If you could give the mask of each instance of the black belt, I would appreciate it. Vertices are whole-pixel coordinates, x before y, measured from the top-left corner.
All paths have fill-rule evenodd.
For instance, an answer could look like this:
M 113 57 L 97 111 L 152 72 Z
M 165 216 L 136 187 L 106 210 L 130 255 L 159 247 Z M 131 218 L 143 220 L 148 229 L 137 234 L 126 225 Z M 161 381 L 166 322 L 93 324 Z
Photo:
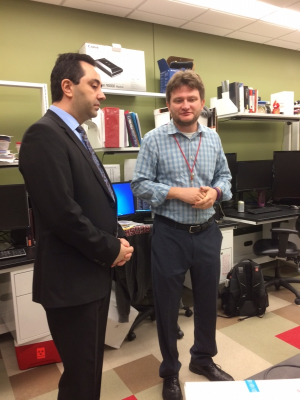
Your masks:
M 205 230 L 213 223 L 214 219 L 212 216 L 207 222 L 206 222 L 202 224 L 192 225 L 179 223 L 173 220 L 163 216 L 156 214 L 155 215 L 155 219 L 173 228 L 187 231 L 190 233 L 197 233 L 201 232 Z

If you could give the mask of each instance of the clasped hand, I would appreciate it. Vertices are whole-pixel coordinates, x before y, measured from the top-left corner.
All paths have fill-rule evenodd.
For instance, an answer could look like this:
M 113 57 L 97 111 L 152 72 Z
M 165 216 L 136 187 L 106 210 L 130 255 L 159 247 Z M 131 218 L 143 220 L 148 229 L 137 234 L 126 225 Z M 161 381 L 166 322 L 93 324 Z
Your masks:
M 182 193 L 181 200 L 192 205 L 192 208 L 203 209 L 207 209 L 213 206 L 214 202 L 215 202 L 217 197 L 217 193 L 216 190 L 210 187 L 206 186 L 202 186 L 199 188 L 184 188 L 184 190 Z
M 129 243 L 127 240 L 123 238 L 119 238 L 120 242 L 121 242 L 120 251 L 118 256 L 115 260 L 111 267 L 119 266 L 123 266 L 126 262 L 130 260 L 131 257 L 134 250 L 132 246 L 131 247 Z

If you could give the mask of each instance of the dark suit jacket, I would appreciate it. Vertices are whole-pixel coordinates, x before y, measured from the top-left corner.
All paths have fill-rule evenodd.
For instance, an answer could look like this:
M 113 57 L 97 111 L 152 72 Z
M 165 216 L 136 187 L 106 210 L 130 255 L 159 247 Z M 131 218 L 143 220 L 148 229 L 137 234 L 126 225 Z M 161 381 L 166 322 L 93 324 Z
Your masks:
M 32 204 L 36 228 L 36 255 L 34 267 L 33 290 L 33 301 L 40 303 L 47 308 L 72 306 L 89 303 L 104 297 L 111 288 L 112 264 L 120 252 L 120 241 L 115 236 L 123 237 L 124 233 L 117 223 L 117 209 L 116 204 L 111 197 L 104 181 L 89 153 L 82 143 L 63 121 L 49 109 L 44 116 L 27 130 L 24 136 L 19 157 L 19 165 Z

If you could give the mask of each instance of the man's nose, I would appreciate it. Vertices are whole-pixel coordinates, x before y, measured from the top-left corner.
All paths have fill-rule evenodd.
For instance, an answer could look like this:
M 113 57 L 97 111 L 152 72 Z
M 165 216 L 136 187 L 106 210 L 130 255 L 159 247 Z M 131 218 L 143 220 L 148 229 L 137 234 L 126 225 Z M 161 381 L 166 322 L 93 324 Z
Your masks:
M 106 97 L 102 90 L 100 89 L 98 93 L 97 98 L 100 100 L 105 100 L 106 98 Z

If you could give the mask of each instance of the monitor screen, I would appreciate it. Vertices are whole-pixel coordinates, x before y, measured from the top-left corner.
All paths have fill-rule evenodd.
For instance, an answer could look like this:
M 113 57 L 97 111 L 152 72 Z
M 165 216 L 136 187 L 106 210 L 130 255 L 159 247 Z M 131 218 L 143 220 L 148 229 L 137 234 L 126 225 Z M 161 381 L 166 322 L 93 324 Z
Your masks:
M 131 215 L 135 213 L 134 198 L 132 191 L 131 192 L 130 182 L 116 182 L 111 184 L 115 192 L 117 200 L 117 213 L 118 217 L 122 217 Z
M 27 228 L 29 225 L 28 202 L 28 198 L 24 183 L 14 185 L 0 185 L 0 230 L 3 231 Z
M 241 161 L 237 162 L 237 168 L 236 187 L 237 191 L 249 191 L 271 189 L 272 187 L 272 170 L 273 160 L 256 160 L 254 161 Z
M 274 159 L 273 172 L 274 176 L 273 185 L 273 196 L 274 200 L 287 199 L 300 199 L 300 151 L 274 151 Z
M 135 197 L 135 212 L 139 214 L 142 213 L 151 213 L 151 207 L 149 203 L 148 202 L 141 199 L 137 197 Z
M 236 189 L 236 169 L 237 157 L 237 153 L 225 153 L 226 158 L 227 160 L 228 166 L 230 170 L 232 177 L 231 186 L 232 184 L 231 189 L 232 193 L 234 193 Z

